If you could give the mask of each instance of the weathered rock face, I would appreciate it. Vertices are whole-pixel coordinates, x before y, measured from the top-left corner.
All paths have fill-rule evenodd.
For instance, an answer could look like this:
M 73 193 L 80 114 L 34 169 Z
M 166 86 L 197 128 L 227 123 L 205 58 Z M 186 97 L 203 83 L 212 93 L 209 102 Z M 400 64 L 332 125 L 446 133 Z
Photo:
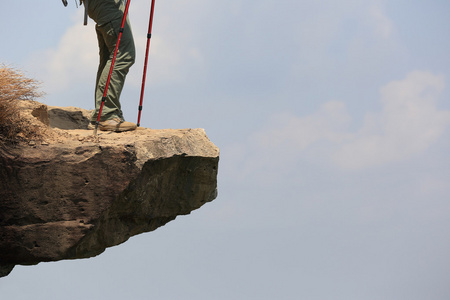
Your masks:
M 48 129 L 44 141 L 0 149 L 0 276 L 6 276 L 16 264 L 28 265 L 42 262 L 91 257 L 100 254 L 107 248 L 124 242 L 133 235 L 154 230 L 181 215 L 188 214 L 216 197 L 219 149 L 211 143 L 202 129 L 166 130 L 140 129 L 123 133 L 99 132 L 97 139 L 92 136 L 92 130 L 71 128 L 82 128 L 88 125 L 86 117 L 90 113 L 79 109 L 50 108 L 46 112 L 41 104 L 36 114 L 37 104 L 33 104 L 29 114 L 39 119 L 41 123 L 64 128 Z

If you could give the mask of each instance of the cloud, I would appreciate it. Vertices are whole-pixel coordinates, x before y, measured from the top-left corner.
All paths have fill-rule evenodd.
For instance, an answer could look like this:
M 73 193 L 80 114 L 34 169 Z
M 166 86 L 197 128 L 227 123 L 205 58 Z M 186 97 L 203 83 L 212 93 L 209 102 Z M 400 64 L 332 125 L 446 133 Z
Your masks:
M 50 48 L 38 53 L 33 54 L 29 60 L 30 69 L 34 71 L 44 83 L 47 93 L 55 93 L 63 91 L 69 88 L 73 83 L 77 83 L 95 80 L 95 76 L 98 64 L 98 50 L 96 37 L 92 22 L 87 26 L 82 26 L 81 21 L 83 18 L 82 10 L 78 10 L 73 19 L 74 25 L 66 31 L 55 48 Z
M 450 111 L 439 111 L 436 105 L 437 100 L 445 85 L 444 78 L 428 72 L 415 71 L 408 74 L 404 80 L 391 82 L 381 89 L 381 101 L 383 108 L 381 113 L 367 115 L 363 126 L 358 133 L 353 135 L 351 139 L 341 145 L 341 149 L 333 156 L 334 161 L 342 167 L 353 168 L 361 168 L 409 159 L 418 154 L 422 153 L 440 137 L 450 122 Z
M 289 113 L 274 116 L 269 123 L 271 128 L 266 129 L 256 134 L 252 138 L 253 144 L 265 153 L 265 158 L 269 157 L 281 159 L 286 156 L 292 165 L 292 157 L 302 157 L 311 160 L 322 161 L 326 160 L 343 169 L 360 169 L 393 163 L 410 159 L 424 152 L 440 138 L 450 123 L 450 112 L 437 109 L 437 101 L 445 85 L 444 77 L 427 72 L 415 71 L 410 73 L 402 80 L 390 82 L 380 89 L 380 101 L 383 109 L 379 112 L 366 114 L 361 128 L 355 132 L 350 131 L 349 127 L 351 118 L 343 102 L 337 101 L 331 101 L 323 104 L 317 112 L 309 116 L 299 117 Z M 257 166 L 256 161 L 253 166 Z
M 292 149 L 295 151 L 304 150 L 315 143 L 321 140 L 326 140 L 340 143 L 346 134 L 341 131 L 349 124 L 350 118 L 345 108 L 345 104 L 338 101 L 331 101 L 324 104 L 320 107 L 319 111 L 309 116 L 299 118 L 289 113 L 282 114 L 274 116 L 270 123 L 276 127 L 258 134 L 254 137 L 259 141 L 260 145 L 267 149 L 280 147 L 285 150 Z
M 369 16 L 368 21 L 373 25 L 375 35 L 380 37 L 384 39 L 390 38 L 394 31 L 394 25 L 393 23 L 386 14 L 382 6 L 378 5 L 372 5 L 369 9 Z

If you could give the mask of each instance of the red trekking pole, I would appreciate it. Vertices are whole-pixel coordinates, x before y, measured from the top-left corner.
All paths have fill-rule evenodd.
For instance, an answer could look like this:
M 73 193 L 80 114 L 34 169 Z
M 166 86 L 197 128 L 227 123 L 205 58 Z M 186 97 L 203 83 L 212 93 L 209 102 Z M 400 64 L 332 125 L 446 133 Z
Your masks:
M 147 68 L 148 57 L 150 44 L 152 30 L 153 16 L 155 0 L 152 0 L 151 4 L 151 8 L 150 15 L 148 32 L 147 37 L 147 44 L 146 49 L 144 66 L 142 84 L 140 97 L 140 101 L 138 109 L 138 114 L 137 127 L 141 126 L 140 125 L 140 122 L 141 114 L 143 106 L 143 100 L 145 83 Z
M 127 15 L 130 3 L 131 0 L 128 0 L 126 4 L 122 21 L 121 26 L 118 37 L 112 61 L 107 80 L 102 98 L 101 103 L 96 122 L 94 131 L 94 135 L 96 135 L 101 116 L 102 110 L 106 99 L 107 93 L 111 78 L 118 50 L 121 38 L 123 33 Z

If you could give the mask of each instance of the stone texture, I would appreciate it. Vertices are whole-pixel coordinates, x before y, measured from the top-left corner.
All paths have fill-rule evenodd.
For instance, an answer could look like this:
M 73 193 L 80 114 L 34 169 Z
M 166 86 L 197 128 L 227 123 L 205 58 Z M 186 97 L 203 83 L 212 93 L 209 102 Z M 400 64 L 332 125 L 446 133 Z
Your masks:
M 91 257 L 100 254 L 107 248 L 125 242 L 130 236 L 154 230 L 181 215 L 189 214 L 193 210 L 216 198 L 219 150 L 207 137 L 203 129 L 159 130 L 139 128 L 135 131 L 122 133 L 100 132 L 97 138 L 92 135 L 93 131 L 86 129 L 89 112 L 79 109 L 50 108 L 46 111 L 40 103 L 26 104 L 29 114 L 43 126 L 52 126 L 45 129 L 44 139 L 30 143 L 0 148 L 0 276 L 6 276 L 15 264 L 29 265 L 41 262 Z

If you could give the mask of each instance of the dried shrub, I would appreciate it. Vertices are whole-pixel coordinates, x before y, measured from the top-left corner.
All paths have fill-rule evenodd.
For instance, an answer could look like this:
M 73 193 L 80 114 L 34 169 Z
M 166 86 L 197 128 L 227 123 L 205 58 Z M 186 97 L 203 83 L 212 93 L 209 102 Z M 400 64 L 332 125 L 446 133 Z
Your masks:
M 38 89 L 40 83 L 35 80 L 28 78 L 21 72 L 13 68 L 8 67 L 4 65 L 0 65 L 0 140 L 7 141 L 17 141 L 23 139 L 37 138 L 39 135 L 38 129 L 20 116 L 20 111 L 18 107 L 18 100 L 33 100 L 43 95 Z

